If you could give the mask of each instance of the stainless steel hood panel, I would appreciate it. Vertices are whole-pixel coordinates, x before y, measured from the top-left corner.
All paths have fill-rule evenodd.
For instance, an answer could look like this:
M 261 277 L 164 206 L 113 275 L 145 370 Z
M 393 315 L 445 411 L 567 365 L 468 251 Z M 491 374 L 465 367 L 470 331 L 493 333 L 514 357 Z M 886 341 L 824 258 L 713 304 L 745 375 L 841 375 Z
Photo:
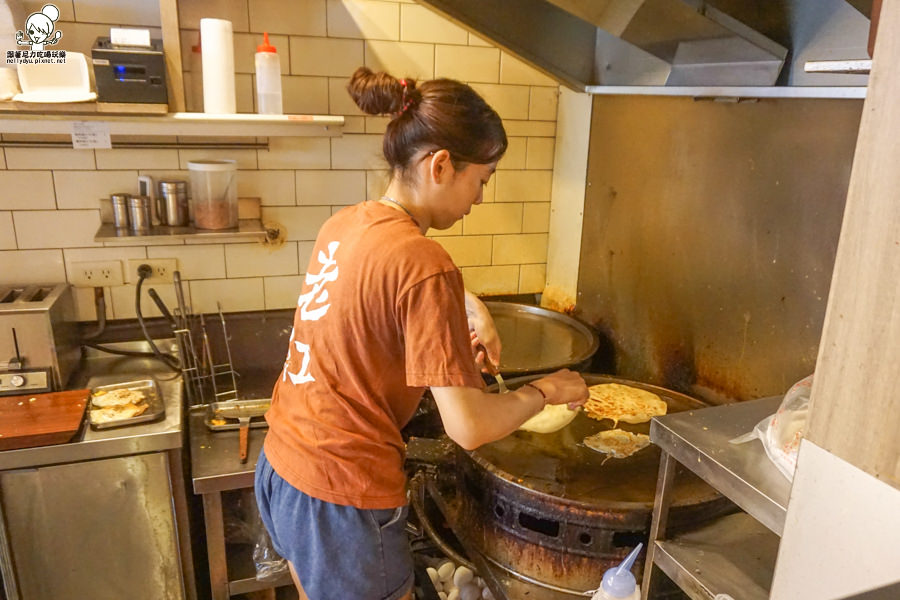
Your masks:
M 808 74 L 803 71 L 806 60 L 867 59 L 866 46 L 872 0 L 418 0 L 422 4 L 468 28 L 578 92 L 607 93 L 600 88 L 638 87 L 668 95 L 667 89 L 677 88 L 677 95 L 706 96 L 717 95 L 709 90 L 738 89 L 724 96 L 758 96 L 861 97 L 867 83 L 867 75 Z M 781 92 L 774 94 L 763 93 L 772 86 Z
M 786 49 L 700 0 L 515 0 L 420 0 L 426 5 L 469 28 L 520 57 L 566 85 L 580 91 L 591 85 L 773 85 L 777 79 L 787 53 Z

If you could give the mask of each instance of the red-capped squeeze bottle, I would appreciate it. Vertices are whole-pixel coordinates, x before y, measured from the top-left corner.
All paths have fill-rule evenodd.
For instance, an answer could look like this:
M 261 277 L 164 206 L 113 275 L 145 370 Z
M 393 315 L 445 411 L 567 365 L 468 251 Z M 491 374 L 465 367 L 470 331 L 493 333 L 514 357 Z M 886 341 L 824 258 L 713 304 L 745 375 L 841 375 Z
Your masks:
M 264 32 L 263 43 L 257 46 L 257 51 L 255 55 L 255 65 L 257 100 L 257 113 L 262 114 L 282 114 L 283 110 L 280 59 L 277 54 L 276 48 L 269 43 L 268 34 Z

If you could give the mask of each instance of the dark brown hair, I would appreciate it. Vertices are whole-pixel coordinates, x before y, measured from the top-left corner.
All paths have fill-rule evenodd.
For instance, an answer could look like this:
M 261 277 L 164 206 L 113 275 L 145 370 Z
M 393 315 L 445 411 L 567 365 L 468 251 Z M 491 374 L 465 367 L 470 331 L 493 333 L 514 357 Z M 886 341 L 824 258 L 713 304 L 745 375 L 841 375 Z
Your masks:
M 450 79 L 429 80 L 419 85 L 412 79 L 401 80 L 383 72 L 375 73 L 366 67 L 359 67 L 350 79 L 347 88 L 357 105 L 367 114 L 390 114 L 394 117 L 388 125 L 383 140 L 384 156 L 392 169 L 406 176 L 414 156 L 423 151 L 447 149 L 457 169 L 464 163 L 487 164 L 500 159 L 507 149 L 507 137 L 499 116 L 469 85 Z

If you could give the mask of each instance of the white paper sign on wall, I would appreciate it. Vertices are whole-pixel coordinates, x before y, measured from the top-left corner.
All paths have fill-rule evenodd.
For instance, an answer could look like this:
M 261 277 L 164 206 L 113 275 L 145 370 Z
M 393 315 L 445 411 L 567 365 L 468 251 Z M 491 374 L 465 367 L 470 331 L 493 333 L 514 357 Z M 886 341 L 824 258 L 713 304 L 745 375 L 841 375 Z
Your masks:
M 100 121 L 76 121 L 72 123 L 72 143 L 74 149 L 92 149 L 96 148 L 105 149 L 110 149 L 111 145 L 109 129 L 109 123 Z

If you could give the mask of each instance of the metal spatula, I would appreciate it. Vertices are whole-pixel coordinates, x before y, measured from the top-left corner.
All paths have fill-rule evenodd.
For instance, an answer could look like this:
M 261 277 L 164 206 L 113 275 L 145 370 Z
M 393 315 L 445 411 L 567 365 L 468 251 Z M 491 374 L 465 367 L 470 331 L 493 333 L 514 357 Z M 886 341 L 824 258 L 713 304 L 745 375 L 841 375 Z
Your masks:
M 484 351 L 484 362 L 488 372 L 496 379 L 500 393 L 505 393 L 509 392 L 504 380 L 499 370 L 498 366 L 493 364 L 488 357 L 486 349 Z

